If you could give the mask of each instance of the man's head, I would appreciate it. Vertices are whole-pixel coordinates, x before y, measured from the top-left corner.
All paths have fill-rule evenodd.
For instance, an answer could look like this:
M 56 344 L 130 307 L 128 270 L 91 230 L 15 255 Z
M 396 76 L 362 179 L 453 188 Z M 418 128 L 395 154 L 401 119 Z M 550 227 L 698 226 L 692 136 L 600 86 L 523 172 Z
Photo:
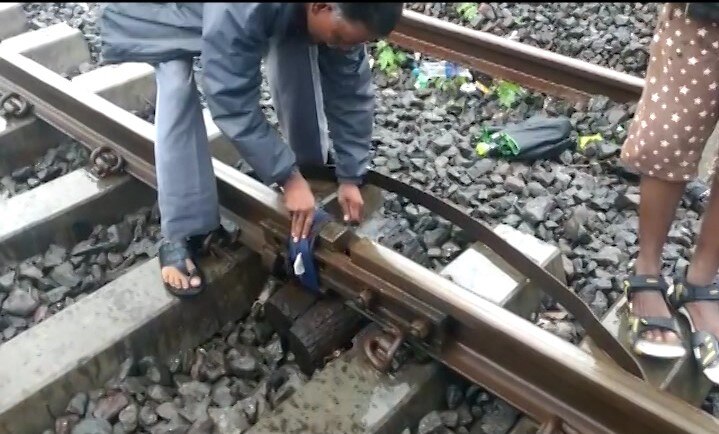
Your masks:
M 314 41 L 318 43 L 324 43 L 331 47 L 347 48 L 355 45 L 386 36 L 392 31 L 400 19 L 403 8 L 403 3 L 307 3 L 307 20 L 309 33 Z

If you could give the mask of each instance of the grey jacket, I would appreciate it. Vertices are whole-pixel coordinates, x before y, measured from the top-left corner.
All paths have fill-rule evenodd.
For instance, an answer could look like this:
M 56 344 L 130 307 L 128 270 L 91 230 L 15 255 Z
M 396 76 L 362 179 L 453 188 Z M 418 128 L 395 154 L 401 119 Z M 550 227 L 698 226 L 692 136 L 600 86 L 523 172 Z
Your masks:
M 283 182 L 296 166 L 295 155 L 264 116 L 260 106 L 261 60 L 267 53 L 271 43 L 279 43 L 286 38 L 304 38 L 309 42 L 301 3 L 109 3 L 104 6 L 101 21 L 102 57 L 106 63 L 143 62 L 154 64 L 175 59 L 190 58 L 200 55 L 203 67 L 202 84 L 213 119 L 219 128 L 237 147 L 243 157 L 266 183 Z M 373 122 L 374 96 L 371 76 L 364 45 L 349 51 L 335 50 L 322 45 L 318 51 L 327 121 L 336 154 L 337 174 L 341 181 L 359 182 L 367 170 Z

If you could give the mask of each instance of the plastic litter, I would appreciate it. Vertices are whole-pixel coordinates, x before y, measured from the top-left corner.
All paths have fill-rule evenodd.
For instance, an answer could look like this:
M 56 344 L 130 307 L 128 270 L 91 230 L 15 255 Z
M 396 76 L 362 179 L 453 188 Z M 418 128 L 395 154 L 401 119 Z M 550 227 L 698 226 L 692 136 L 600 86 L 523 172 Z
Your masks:
M 419 66 L 415 66 L 412 71 L 412 74 L 416 79 L 414 87 L 417 89 L 427 88 L 431 80 L 438 79 L 451 79 L 457 77 L 464 77 L 471 82 L 473 78 L 470 72 L 466 69 L 446 61 L 432 62 L 426 61 L 424 62 L 420 62 Z M 470 89 L 469 87 L 465 87 L 465 89 Z
M 578 138 L 578 145 L 580 150 L 583 150 L 586 146 L 588 144 L 592 142 L 598 141 L 602 141 L 603 139 L 602 135 L 598 133 L 597 134 L 585 136 L 582 136 Z

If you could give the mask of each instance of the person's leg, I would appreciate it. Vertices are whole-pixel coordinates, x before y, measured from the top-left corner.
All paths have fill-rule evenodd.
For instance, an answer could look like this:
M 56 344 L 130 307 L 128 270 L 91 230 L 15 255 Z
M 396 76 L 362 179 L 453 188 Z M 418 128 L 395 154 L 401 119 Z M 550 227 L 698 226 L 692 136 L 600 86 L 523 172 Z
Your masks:
M 701 287 L 711 285 L 715 280 L 719 266 L 719 177 L 714 176 L 709 203 L 705 211 L 700 232 L 694 253 L 687 271 L 686 282 Z M 687 303 L 686 307 L 697 330 L 707 331 L 719 337 L 719 303 L 712 301 L 699 301 Z
M 716 118 L 716 84 L 712 85 L 718 51 L 710 45 L 717 38 L 706 40 L 717 32 L 711 25 L 707 28 L 683 16 L 683 8 L 672 4 L 662 11 L 651 48 L 651 58 L 647 71 L 644 91 L 622 152 L 623 161 L 641 173 L 641 200 L 639 214 L 639 253 L 635 266 L 635 275 L 660 277 L 662 266 L 661 256 L 668 232 L 687 182 L 695 176 L 703 147 L 712 131 Z M 632 313 L 638 316 L 670 318 L 670 312 L 661 294 L 655 291 L 644 291 L 632 295 Z M 675 333 L 654 328 L 646 332 L 643 337 L 656 342 L 679 342 Z
M 662 252 L 670 226 L 675 217 L 676 209 L 683 193 L 686 183 L 682 182 L 668 182 L 661 179 L 649 176 L 642 176 L 640 184 L 639 233 L 639 253 L 635 263 L 635 274 L 645 276 L 661 276 L 662 266 Z M 633 296 L 632 306 L 633 312 L 639 316 L 647 316 L 670 317 L 670 312 L 663 297 L 659 293 L 646 291 L 638 293 Z M 678 342 L 678 337 L 670 331 L 648 330 L 645 335 L 650 339 L 661 342 Z
M 219 211 L 216 185 L 199 95 L 195 83 L 191 60 L 173 60 L 156 66 L 157 97 L 155 123 L 156 128 L 155 157 L 162 236 L 170 241 L 180 242 L 191 236 L 205 234 L 219 227 Z M 162 271 L 163 279 L 175 287 L 188 288 L 188 279 L 175 267 L 164 267 Z M 192 286 L 199 285 L 199 278 L 193 278 Z M 188 261 L 188 270 L 196 266 Z
M 272 46 L 267 57 L 267 72 L 273 106 L 276 110 L 282 133 L 294 151 L 299 165 L 308 164 L 317 165 L 326 164 L 331 145 L 324 108 L 317 46 L 307 44 L 299 40 L 295 41 L 285 40 Z

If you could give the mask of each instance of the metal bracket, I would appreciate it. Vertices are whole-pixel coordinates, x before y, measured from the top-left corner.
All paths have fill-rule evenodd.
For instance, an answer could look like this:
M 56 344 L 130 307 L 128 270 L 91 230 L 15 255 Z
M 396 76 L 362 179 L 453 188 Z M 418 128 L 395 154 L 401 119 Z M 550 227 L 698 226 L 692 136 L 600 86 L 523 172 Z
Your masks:
M 90 156 L 90 163 L 92 164 L 91 171 L 93 174 L 100 178 L 105 178 L 110 175 L 117 174 L 122 171 L 125 162 L 122 156 L 118 155 L 113 149 L 107 146 L 101 146 L 93 150 Z
M 264 308 L 265 304 L 272 295 L 277 292 L 278 286 L 273 284 L 270 279 L 268 280 L 260 294 L 257 298 L 253 303 L 250 310 L 252 317 L 256 318 L 258 314 L 264 318 L 265 312 Z
M 4 117 L 8 118 L 10 117 L 21 118 L 29 114 L 31 107 L 27 101 L 18 94 L 13 92 L 11 92 L 0 96 L 0 113 Z
M 323 365 L 325 365 L 337 359 L 342 355 L 343 351 L 342 349 L 337 349 L 328 355 L 323 358 Z
M 229 248 L 238 242 L 237 238 L 238 234 L 234 236 L 222 229 L 210 233 L 201 240 L 198 247 L 199 252 L 204 255 L 210 255 L 217 258 L 230 258 L 231 256 Z
M 364 350 L 367 357 L 371 364 L 379 371 L 386 374 L 391 366 L 392 360 L 405 339 L 403 334 L 399 331 L 395 329 L 391 329 L 388 331 L 373 331 L 364 339 Z

